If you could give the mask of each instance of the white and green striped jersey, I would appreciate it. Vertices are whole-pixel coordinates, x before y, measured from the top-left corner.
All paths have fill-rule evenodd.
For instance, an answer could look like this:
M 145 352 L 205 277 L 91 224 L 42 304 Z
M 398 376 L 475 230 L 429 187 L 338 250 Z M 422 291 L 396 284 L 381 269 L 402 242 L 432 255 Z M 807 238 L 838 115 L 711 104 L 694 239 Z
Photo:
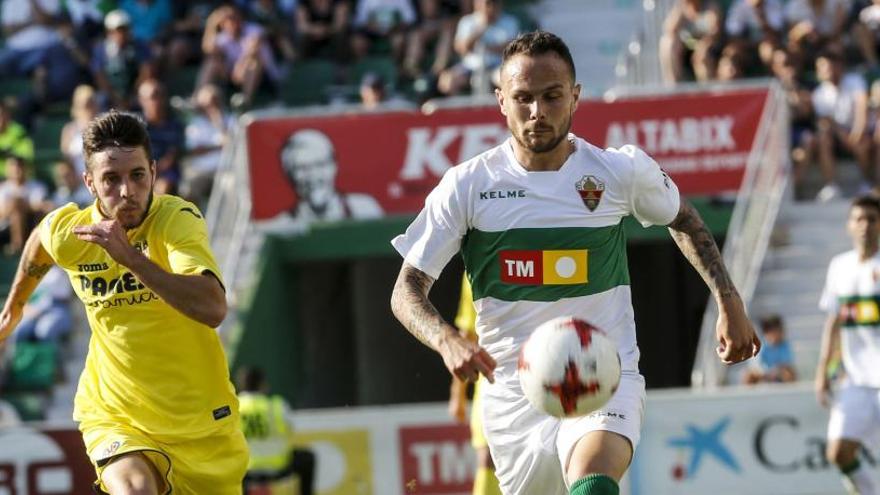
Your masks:
M 515 379 L 516 360 L 521 345 L 538 325 L 559 315 L 579 316 L 609 333 L 617 341 L 624 371 L 638 371 L 638 357 L 622 218 L 632 214 L 645 226 L 669 224 L 677 214 L 680 202 L 677 187 L 649 156 L 634 146 L 602 150 L 573 135 L 568 135 L 576 149 L 558 171 L 529 172 L 517 162 L 510 140 L 449 170 L 427 198 L 423 210 L 404 233 L 391 242 L 409 264 L 436 279 L 454 254 L 461 252 L 473 288 L 480 344 L 497 360 L 496 379 Z

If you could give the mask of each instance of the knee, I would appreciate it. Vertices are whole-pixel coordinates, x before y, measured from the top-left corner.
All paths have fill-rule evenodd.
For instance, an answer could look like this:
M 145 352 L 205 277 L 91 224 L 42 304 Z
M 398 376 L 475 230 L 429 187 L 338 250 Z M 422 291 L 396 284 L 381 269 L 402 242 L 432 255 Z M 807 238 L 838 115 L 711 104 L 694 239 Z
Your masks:
M 850 465 L 855 461 L 857 452 L 857 445 L 852 445 L 839 442 L 830 442 L 826 449 L 826 457 L 829 462 L 840 468 L 846 467 Z

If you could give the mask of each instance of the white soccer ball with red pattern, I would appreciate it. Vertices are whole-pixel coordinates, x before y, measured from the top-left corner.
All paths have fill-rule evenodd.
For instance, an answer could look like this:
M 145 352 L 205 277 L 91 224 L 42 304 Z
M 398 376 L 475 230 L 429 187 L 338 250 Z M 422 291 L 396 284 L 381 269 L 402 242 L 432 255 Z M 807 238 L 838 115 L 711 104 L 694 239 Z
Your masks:
M 583 416 L 602 408 L 610 399 L 618 387 L 621 369 L 617 346 L 604 332 L 585 321 L 574 317 L 567 316 L 553 319 L 537 327 L 521 349 L 518 367 L 519 380 L 524 394 L 535 408 L 549 415 L 559 417 L 574 417 Z

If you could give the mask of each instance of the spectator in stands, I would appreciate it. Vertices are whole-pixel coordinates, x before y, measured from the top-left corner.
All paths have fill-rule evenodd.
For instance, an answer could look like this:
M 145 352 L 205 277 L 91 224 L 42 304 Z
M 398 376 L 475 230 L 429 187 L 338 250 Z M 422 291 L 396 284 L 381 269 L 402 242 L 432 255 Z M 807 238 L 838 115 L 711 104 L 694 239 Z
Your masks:
M 842 56 L 837 52 L 829 50 L 821 53 L 816 60 L 816 73 L 820 84 L 812 92 L 812 104 L 817 120 L 817 141 L 818 155 L 821 172 L 825 184 L 816 196 L 819 201 L 828 201 L 840 196 L 840 190 L 835 182 L 836 150 L 842 149 L 854 155 L 862 171 L 864 179 L 861 187 L 863 191 L 870 189 L 872 181 L 872 138 L 873 130 L 868 119 L 868 99 L 865 79 L 859 74 L 854 72 L 846 73 Z
M 368 72 L 361 78 L 359 89 L 360 101 L 363 108 L 370 110 L 381 108 L 388 109 L 410 109 L 414 108 L 413 103 L 407 100 L 398 97 L 394 95 L 389 95 L 387 82 L 380 74 L 373 72 Z
M 234 117 L 225 110 L 223 91 L 215 85 L 209 84 L 198 89 L 195 97 L 196 111 L 185 128 L 187 157 L 184 162 L 181 195 L 198 204 L 204 204 L 210 194 L 215 174 L 220 163 L 222 148 L 227 142 L 235 122 Z
M 354 30 L 351 37 L 351 46 L 354 57 L 359 59 L 367 55 L 372 45 L 381 40 L 386 40 L 390 42 L 392 55 L 396 61 L 402 62 L 407 31 L 416 21 L 416 12 L 410 0 L 358 0 L 353 21 Z
M 4 160 L 8 156 L 13 155 L 24 158 L 25 160 L 30 161 L 34 159 L 34 150 L 33 143 L 26 131 L 21 125 L 12 120 L 12 112 L 7 102 L 0 100 L 0 160 Z
M 715 78 L 717 61 L 721 51 L 722 28 L 721 24 L 722 12 L 718 4 L 711 0 L 679 0 L 666 17 L 659 48 L 660 61 L 664 80 L 669 84 L 686 80 L 686 65 L 690 66 L 697 81 L 707 81 Z
M 794 60 L 794 55 L 781 48 L 774 51 L 771 66 L 771 72 L 779 82 L 784 92 L 789 109 L 792 153 L 794 192 L 796 198 L 802 198 L 801 185 L 807 168 L 815 159 L 817 148 L 815 129 L 815 121 L 812 104 L 812 92 L 808 83 L 804 78 L 803 71 L 798 71 L 798 64 Z
M 131 20 L 128 14 L 121 10 L 113 10 L 104 19 L 106 34 L 105 38 L 95 45 L 92 55 L 92 73 L 97 86 L 101 92 L 102 106 L 123 109 L 130 109 L 133 90 L 136 81 L 150 60 L 150 53 L 147 46 L 133 39 L 130 32 Z
M 285 479 L 293 475 L 297 476 L 300 482 L 300 495 L 312 495 L 314 491 L 314 479 L 316 460 L 314 453 L 309 449 L 294 446 L 292 436 L 293 430 L 290 407 L 283 397 L 269 393 L 269 388 L 262 369 L 244 366 L 238 370 L 236 383 L 239 394 L 241 425 L 250 450 L 250 460 L 245 480 L 245 486 Z
M 184 128 L 180 121 L 170 112 L 167 95 L 161 83 L 154 79 L 149 79 L 142 82 L 138 88 L 138 100 L 146 123 L 152 151 L 152 159 L 156 160 L 156 168 L 157 178 L 155 184 L 155 192 L 159 194 L 168 193 L 175 193 L 181 177 L 180 164 L 180 158 L 184 148 Z
M 500 65 L 502 52 L 507 43 L 516 37 L 520 28 L 517 18 L 503 12 L 502 0 L 475 0 L 473 13 L 463 16 L 458 23 L 454 40 L 454 50 L 461 58 L 461 62 L 442 72 L 438 80 L 438 89 L 443 95 L 458 95 L 469 88 L 478 93 L 488 92 L 491 88 L 491 75 Z
M 0 22 L 2 26 L 4 45 L 0 50 L 0 72 L 4 77 L 15 76 L 21 77 L 30 75 L 41 62 L 48 48 L 60 42 L 60 37 L 56 29 L 61 13 L 60 1 L 55 0 L 20 0 L 16 1 L 4 1 L 0 7 Z
M 408 36 L 407 50 L 403 66 L 404 72 L 410 78 L 421 76 L 426 47 L 434 45 L 433 61 L 429 72 L 435 77 L 450 65 L 453 49 L 453 39 L 455 28 L 455 20 L 443 6 L 440 0 L 419 0 L 418 5 L 419 22 L 411 30 Z
M 208 18 L 216 6 L 216 2 L 212 0 L 200 0 L 196 1 L 178 2 L 173 3 L 175 14 L 171 30 L 171 38 L 168 43 L 167 54 L 168 70 L 174 70 L 185 66 L 200 63 L 202 54 L 201 43 L 205 26 Z
M 43 214 L 49 209 L 47 204 L 48 194 L 46 186 L 40 182 L 27 177 L 27 161 L 22 157 L 11 155 L 6 158 L 6 178 L 0 185 L 0 230 L 6 231 L 1 236 L 9 238 L 5 249 L 8 254 L 15 254 L 20 253 L 29 234 Z
M 760 323 L 762 328 L 763 338 L 763 344 L 757 360 L 752 362 L 757 366 L 747 371 L 745 378 L 746 384 L 754 384 L 764 382 L 792 382 L 796 380 L 796 373 L 794 367 L 794 358 L 790 344 L 786 338 L 783 322 L 779 315 L 773 314 L 762 318 Z
M 78 42 L 82 46 L 88 46 L 103 33 L 103 20 L 108 11 L 104 9 L 108 2 L 101 0 L 67 0 L 63 4 L 64 14 L 71 23 L 74 31 L 74 35 Z
M 71 202 L 77 204 L 80 208 L 84 208 L 90 205 L 95 201 L 93 197 L 82 179 L 82 173 L 78 173 L 74 166 L 69 161 L 57 161 L 53 168 L 53 173 L 56 189 L 52 196 L 51 202 L 54 207 L 59 207 Z
M 98 112 L 97 96 L 93 87 L 86 85 L 80 85 L 75 89 L 72 100 L 70 114 L 72 119 L 62 129 L 60 141 L 60 148 L 62 153 L 74 166 L 78 174 L 85 172 L 85 161 L 83 153 L 83 147 L 82 132 Z
M 37 341 L 50 342 L 58 344 L 69 334 L 73 326 L 73 317 L 70 306 L 73 294 L 72 287 L 64 270 L 57 266 L 52 266 L 41 281 L 24 307 L 22 320 L 16 328 L 14 334 L 16 342 L 29 341 Z
M 297 43 L 300 54 L 304 57 L 309 58 L 323 55 L 341 60 L 347 52 L 347 37 L 349 30 L 350 5 L 347 0 L 301 0 L 295 11 Z
M 291 30 L 293 26 L 292 17 L 284 12 L 275 0 L 254 0 L 249 3 L 248 17 L 262 27 L 266 34 L 266 38 L 276 55 L 281 55 L 287 62 L 292 62 L 296 57 Z
M 728 45 L 723 51 L 718 63 L 717 78 L 720 81 L 731 81 L 745 77 L 748 64 L 748 53 L 732 45 Z
M 257 90 L 261 87 L 274 92 L 281 75 L 263 30 L 256 24 L 243 21 L 240 13 L 236 8 L 227 5 L 218 8 L 209 16 L 202 41 L 202 47 L 205 58 L 205 64 L 199 77 L 197 87 L 212 82 L 230 83 L 238 91 L 240 96 L 234 96 L 235 106 L 240 107 L 250 105 Z
M 169 32 L 173 20 L 170 0 L 120 0 L 119 5 L 120 9 L 126 12 L 133 21 L 131 28 L 133 38 L 138 42 L 150 45 L 159 43 L 161 37 Z
M 785 7 L 785 15 L 787 28 L 788 50 L 807 63 L 811 63 L 820 51 L 826 48 L 837 50 L 842 49 L 842 38 L 846 28 L 849 15 L 847 0 L 789 0 Z
M 737 0 L 729 6 L 725 22 L 725 29 L 728 40 L 726 49 L 733 49 L 742 54 L 749 66 L 758 62 L 768 68 L 771 64 L 774 50 L 781 46 L 781 35 L 784 29 L 785 20 L 782 0 Z

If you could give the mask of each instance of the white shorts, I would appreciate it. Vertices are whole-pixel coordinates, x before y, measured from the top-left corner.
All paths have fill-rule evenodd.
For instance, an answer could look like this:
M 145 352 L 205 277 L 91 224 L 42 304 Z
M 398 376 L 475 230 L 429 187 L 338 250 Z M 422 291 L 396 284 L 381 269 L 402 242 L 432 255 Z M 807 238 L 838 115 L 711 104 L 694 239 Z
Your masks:
M 831 410 L 827 435 L 829 440 L 849 439 L 861 442 L 866 438 L 873 438 L 878 432 L 880 425 L 880 389 L 855 385 L 846 383 L 836 392 Z
M 565 467 L 576 443 L 586 434 L 592 431 L 609 431 L 620 434 L 630 441 L 634 451 L 638 444 L 645 406 L 645 381 L 639 373 L 623 372 L 618 390 L 604 408 L 581 418 L 561 419 L 545 415 L 532 407 L 522 393 L 517 379 L 506 383 L 485 384 L 482 395 L 484 428 L 502 492 L 506 495 L 565 495 L 569 494 L 565 478 Z

